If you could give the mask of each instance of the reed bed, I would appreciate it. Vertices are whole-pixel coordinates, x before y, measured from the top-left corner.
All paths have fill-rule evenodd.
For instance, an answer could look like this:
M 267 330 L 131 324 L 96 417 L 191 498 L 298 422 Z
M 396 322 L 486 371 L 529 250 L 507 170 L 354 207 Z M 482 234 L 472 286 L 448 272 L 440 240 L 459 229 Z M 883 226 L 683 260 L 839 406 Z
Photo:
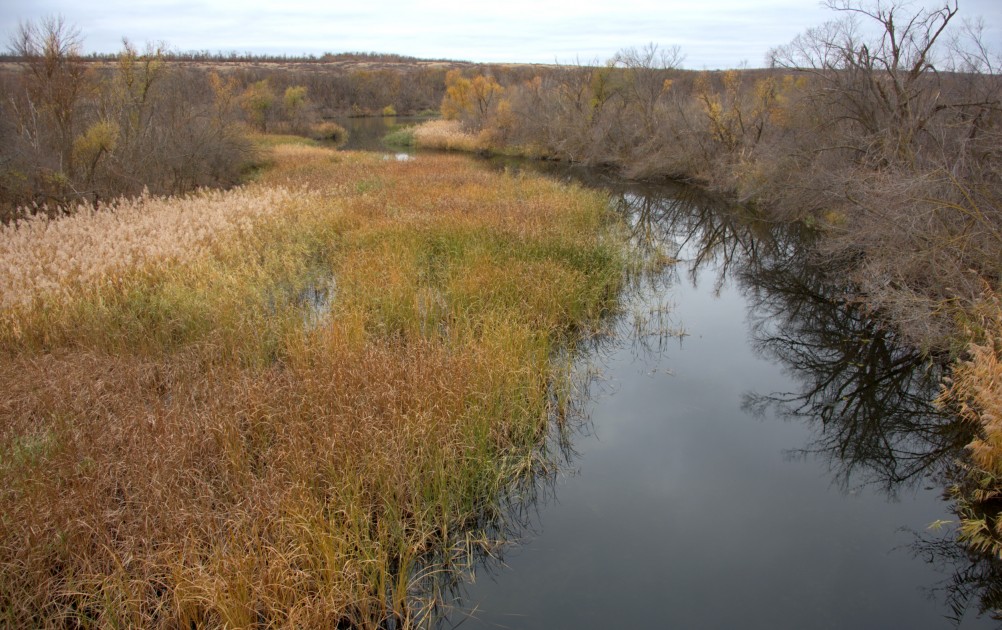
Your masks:
M 463 130 L 462 123 L 457 120 L 434 120 L 425 122 L 415 127 L 412 132 L 414 143 L 418 148 L 444 150 L 452 150 L 472 152 L 482 151 L 494 148 L 489 132 L 471 133 Z
M 25 304 L 50 292 L 69 296 L 82 285 L 98 283 L 114 277 L 116 272 L 149 263 L 190 261 L 207 254 L 213 245 L 251 232 L 257 223 L 270 217 L 282 206 L 302 194 L 281 188 L 264 190 L 237 189 L 226 192 L 212 191 L 180 199 L 143 197 L 123 200 L 97 207 L 82 205 L 70 209 L 69 216 L 50 217 L 48 213 L 39 212 L 9 225 L 0 226 L 0 309 Z
M 0 238 L 12 281 L 5 285 L 0 337 L 0 625 L 11 627 L 411 627 L 431 624 L 441 584 L 495 543 L 490 532 L 504 521 L 499 497 L 539 466 L 548 420 L 561 412 L 568 377 L 558 358 L 614 309 L 627 261 L 622 230 L 597 194 L 533 177 L 491 173 L 458 156 L 424 156 L 406 163 L 309 147 L 277 147 L 257 182 L 242 189 L 175 199 L 147 199 L 5 229 Z

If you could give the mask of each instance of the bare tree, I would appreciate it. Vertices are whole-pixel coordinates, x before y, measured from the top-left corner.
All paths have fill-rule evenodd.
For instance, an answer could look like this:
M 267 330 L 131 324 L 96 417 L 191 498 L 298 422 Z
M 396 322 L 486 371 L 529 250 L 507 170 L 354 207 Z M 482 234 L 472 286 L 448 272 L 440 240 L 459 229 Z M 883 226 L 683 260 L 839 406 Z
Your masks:
M 22 79 L 25 97 L 17 106 L 19 117 L 27 124 L 21 128 L 24 132 L 34 134 L 33 143 L 37 146 L 45 142 L 44 129 L 55 129 L 55 137 L 47 139 L 54 144 L 60 158 L 59 169 L 71 177 L 74 170 L 72 149 L 79 102 L 83 95 L 87 81 L 87 70 L 80 58 L 81 38 L 78 30 L 67 23 L 62 16 L 44 18 L 38 22 L 20 23 L 8 50 L 25 64 Z
M 624 78 L 630 101 L 639 107 L 645 123 L 649 128 L 654 122 L 654 116 L 657 105 L 663 94 L 669 89 L 674 72 L 681 67 L 684 57 L 678 45 L 662 48 L 653 42 L 639 48 L 627 48 L 620 51 L 613 57 L 613 64 L 626 70 Z
M 842 18 L 808 30 L 787 45 L 770 51 L 770 61 L 773 66 L 804 70 L 814 75 L 822 86 L 817 95 L 836 108 L 838 122 L 849 122 L 863 132 L 853 147 L 859 155 L 909 163 L 915 161 L 917 137 L 926 131 L 930 120 L 945 108 L 938 72 L 937 46 L 958 11 L 956 0 L 944 4 L 936 10 L 921 9 L 909 14 L 905 2 L 887 2 L 863 3 L 852 0 L 828 0 L 827 7 L 844 14 Z M 865 32 L 876 27 L 876 37 L 866 37 Z

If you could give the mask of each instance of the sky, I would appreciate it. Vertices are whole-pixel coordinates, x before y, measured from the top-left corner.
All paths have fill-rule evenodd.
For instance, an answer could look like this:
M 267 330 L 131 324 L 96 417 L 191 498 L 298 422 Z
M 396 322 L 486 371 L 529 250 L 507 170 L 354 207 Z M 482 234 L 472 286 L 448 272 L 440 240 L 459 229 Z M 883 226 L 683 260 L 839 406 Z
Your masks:
M 789 42 L 798 34 L 836 16 L 815 0 L 622 0 L 618 2 L 582 0 L 496 0 L 487 3 L 474 0 L 285 0 L 279 3 L 256 0 L 3 0 L 0 7 L 0 35 L 6 45 L 19 23 L 59 14 L 80 30 L 85 52 L 119 52 L 123 36 L 134 43 L 165 42 L 173 50 L 295 55 L 346 52 L 376 52 L 480 62 L 553 63 L 602 63 L 624 48 L 655 44 L 663 48 L 678 45 L 684 57 L 683 68 L 706 69 L 765 66 L 768 49 Z M 985 18 L 988 43 L 997 51 L 1002 51 L 1002 0 L 960 0 L 960 16 Z M 929 5 L 918 0 L 914 6 Z

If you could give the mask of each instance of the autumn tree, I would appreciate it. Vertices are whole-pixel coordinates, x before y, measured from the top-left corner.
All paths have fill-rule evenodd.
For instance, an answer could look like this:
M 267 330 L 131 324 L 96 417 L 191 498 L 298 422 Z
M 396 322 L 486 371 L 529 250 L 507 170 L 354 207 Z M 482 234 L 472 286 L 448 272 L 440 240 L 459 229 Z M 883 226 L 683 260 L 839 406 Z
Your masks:
M 471 82 L 463 76 L 461 70 L 449 70 L 445 77 L 446 92 L 441 104 L 441 114 L 445 119 L 456 120 L 472 109 Z
M 309 124 L 310 120 L 310 104 L 307 94 L 307 90 L 306 86 L 297 85 L 287 87 L 283 94 L 282 103 L 283 117 L 287 122 L 292 131 L 299 132 L 305 131 Z
M 92 80 L 80 58 L 81 39 L 79 31 L 70 25 L 61 17 L 48 17 L 36 22 L 20 23 L 9 48 L 10 53 L 20 59 L 22 65 L 21 82 L 23 90 L 19 95 L 14 95 L 14 113 L 19 122 L 18 132 L 29 147 L 37 152 L 50 152 L 59 159 L 48 167 L 56 177 L 71 177 L 74 171 L 73 146 L 79 115 L 79 105 Z
M 441 114 L 448 119 L 458 119 L 471 128 L 481 129 L 489 122 L 501 101 L 504 89 L 493 76 L 476 75 L 471 79 L 465 78 L 459 70 L 452 70 L 446 74 L 446 92 L 441 105 Z
M 263 79 L 248 86 L 241 96 L 241 106 L 245 111 L 248 121 L 262 132 L 266 132 L 268 122 L 271 117 L 275 105 L 276 97 L 271 85 L 267 79 Z

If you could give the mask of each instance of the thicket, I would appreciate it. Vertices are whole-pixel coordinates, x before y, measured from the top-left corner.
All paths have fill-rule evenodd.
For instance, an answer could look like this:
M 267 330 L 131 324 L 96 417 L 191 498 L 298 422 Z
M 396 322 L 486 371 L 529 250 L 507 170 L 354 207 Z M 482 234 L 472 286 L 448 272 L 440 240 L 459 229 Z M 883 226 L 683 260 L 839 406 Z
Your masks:
M 313 63 L 298 62 L 286 64 L 257 62 L 241 64 L 230 64 L 219 71 L 244 86 L 263 80 L 269 81 L 278 91 L 297 85 L 305 87 L 319 117 L 409 115 L 438 110 L 447 91 L 447 75 L 489 76 L 507 84 L 516 84 L 530 79 L 538 73 L 548 74 L 562 72 L 558 67 L 518 65 L 489 65 L 458 62 L 385 62 L 373 54 L 372 61 L 348 60 L 341 56 Z
M 203 186 L 229 185 L 237 182 L 252 148 L 236 124 L 237 101 L 229 84 L 213 80 L 213 76 L 170 65 L 164 59 L 164 48 L 152 45 L 140 50 L 127 41 L 112 65 L 96 68 L 81 61 L 79 32 L 59 18 L 51 18 L 35 23 L 22 24 L 10 45 L 21 60 L 18 71 L 1 75 L 3 98 L 0 105 L 0 218 L 8 220 L 17 206 L 61 206 L 82 201 L 94 204 L 122 195 L 137 195 L 146 190 L 158 194 L 182 193 Z

